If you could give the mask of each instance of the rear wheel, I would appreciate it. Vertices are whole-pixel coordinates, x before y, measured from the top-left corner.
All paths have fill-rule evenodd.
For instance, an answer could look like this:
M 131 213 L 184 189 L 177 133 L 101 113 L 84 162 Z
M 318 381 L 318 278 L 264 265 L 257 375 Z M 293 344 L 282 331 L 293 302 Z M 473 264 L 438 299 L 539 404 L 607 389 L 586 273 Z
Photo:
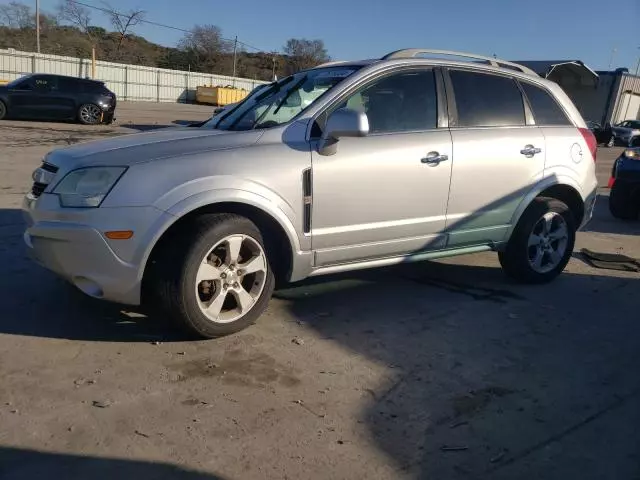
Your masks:
M 260 231 L 252 222 L 242 216 L 227 214 L 211 214 L 197 218 L 186 232 L 182 232 L 159 260 L 160 267 L 154 296 L 179 324 L 200 337 L 213 338 L 237 332 L 254 323 L 265 310 L 273 291 L 275 281 Z
M 4 119 L 6 115 L 7 111 L 6 105 L 0 99 L 0 120 Z
M 103 111 L 97 105 L 91 104 L 84 104 L 79 108 L 78 113 L 78 119 L 82 124 L 89 125 L 95 125 L 101 123 Z
M 633 191 L 625 182 L 616 181 L 611 189 L 609 199 L 609 208 L 610 212 L 615 218 L 627 220 L 632 220 L 638 217 L 640 207 L 637 201 L 634 202 Z
M 575 241 L 576 223 L 573 215 L 566 204 L 556 199 L 543 197 L 539 197 L 532 202 L 522 215 L 510 239 L 504 252 L 499 252 L 499 260 L 504 271 L 513 278 L 524 283 L 546 283 L 558 276 L 565 268 L 572 254 Z

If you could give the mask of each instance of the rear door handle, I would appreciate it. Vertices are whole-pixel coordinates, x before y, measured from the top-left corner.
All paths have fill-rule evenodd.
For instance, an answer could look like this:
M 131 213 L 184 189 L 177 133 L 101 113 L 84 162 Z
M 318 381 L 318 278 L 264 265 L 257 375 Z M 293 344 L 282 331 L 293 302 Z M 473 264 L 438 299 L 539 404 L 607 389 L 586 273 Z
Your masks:
M 421 159 L 422 163 L 434 166 L 439 164 L 440 162 L 449 160 L 448 159 L 448 155 L 442 154 L 442 155 L 435 151 L 433 151 L 428 153 L 426 157 Z
M 537 154 L 541 153 L 541 148 L 537 148 L 530 144 L 527 144 L 520 152 L 520 153 L 528 158 L 530 158 Z

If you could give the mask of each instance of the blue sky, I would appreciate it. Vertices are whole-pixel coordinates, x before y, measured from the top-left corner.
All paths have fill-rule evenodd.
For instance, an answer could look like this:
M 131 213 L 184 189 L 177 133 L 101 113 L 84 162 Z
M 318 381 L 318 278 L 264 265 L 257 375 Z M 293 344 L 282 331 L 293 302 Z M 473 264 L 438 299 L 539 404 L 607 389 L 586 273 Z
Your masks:
M 419 47 L 457 50 L 497 56 L 506 59 L 581 59 L 594 69 L 608 69 L 612 48 L 617 48 L 613 66 L 634 69 L 640 50 L 640 0 L 617 0 L 608 4 L 600 0 L 458 0 L 437 2 L 422 0 L 319 0 L 314 2 L 271 0 L 242 0 L 235 2 L 211 0 L 109 0 L 114 7 L 125 10 L 134 6 L 146 10 L 148 20 L 188 29 L 197 23 L 218 25 L 227 37 L 238 36 L 239 40 L 268 51 L 280 49 L 289 37 L 323 39 L 333 59 L 353 59 L 378 57 L 397 48 Z M 153 41 L 167 45 L 175 45 L 182 33 L 144 24 L 135 31 Z M 59 0 L 41 0 L 42 9 L 53 9 Z M 104 15 L 94 12 L 94 23 L 106 26 Z M 99 6 L 100 0 L 81 0 Z M 34 5 L 36 0 L 22 0 Z

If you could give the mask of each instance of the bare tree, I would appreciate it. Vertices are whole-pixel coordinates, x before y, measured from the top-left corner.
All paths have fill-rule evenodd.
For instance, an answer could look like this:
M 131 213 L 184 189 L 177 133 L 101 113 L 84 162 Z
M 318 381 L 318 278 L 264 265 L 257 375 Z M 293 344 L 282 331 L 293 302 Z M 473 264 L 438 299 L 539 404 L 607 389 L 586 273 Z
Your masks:
M 290 74 L 304 69 L 313 67 L 317 65 L 328 61 L 330 58 L 322 40 L 317 40 L 297 39 L 293 38 L 288 40 L 284 48 L 284 52 L 288 59 L 288 69 Z
M 35 28 L 35 17 L 30 6 L 14 1 L 13 1 L 7 4 L 0 5 L 0 24 L 8 27 L 24 29 L 27 28 Z
M 212 68 L 219 59 L 222 54 L 230 52 L 231 44 L 222 37 L 222 33 L 220 28 L 214 25 L 197 25 L 179 41 L 178 46 L 186 55 L 194 68 Z
M 144 10 L 134 9 L 128 11 L 124 13 L 116 11 L 110 4 L 103 2 L 104 7 L 112 25 L 119 35 L 118 43 L 116 48 L 116 52 L 119 52 L 122 45 L 127 35 L 133 28 L 144 20 L 146 13 Z
M 91 13 L 89 9 L 77 3 L 73 0 L 63 0 L 58 6 L 58 18 L 63 21 L 68 23 L 76 27 L 90 38 L 93 43 L 94 41 L 91 31 Z

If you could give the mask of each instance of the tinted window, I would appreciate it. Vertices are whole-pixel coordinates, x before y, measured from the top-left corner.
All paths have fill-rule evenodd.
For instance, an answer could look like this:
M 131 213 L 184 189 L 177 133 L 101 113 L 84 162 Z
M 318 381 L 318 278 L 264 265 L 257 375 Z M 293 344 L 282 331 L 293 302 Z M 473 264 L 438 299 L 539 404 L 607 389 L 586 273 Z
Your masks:
M 565 114 L 551 95 L 544 90 L 528 83 L 521 83 L 530 105 L 537 125 L 572 125 Z
M 519 89 L 514 80 L 500 76 L 453 70 L 450 75 L 454 91 L 458 114 L 458 127 L 508 126 L 516 126 L 525 125 L 525 118 L 523 100 Z
M 57 78 L 53 77 L 45 76 L 34 76 L 32 82 L 34 85 L 36 90 L 49 91 L 57 88 L 58 83 Z
M 95 82 L 91 82 L 87 81 L 88 82 L 82 82 L 82 90 L 87 93 L 103 93 L 107 90 L 106 89 L 103 84 Z
M 78 83 L 76 79 L 62 77 L 58 79 L 58 87 L 61 92 L 73 93 L 78 91 Z
M 345 107 L 363 111 L 367 114 L 371 133 L 383 133 L 417 131 L 437 128 L 437 99 L 434 75 L 432 70 L 427 71 L 398 73 L 378 80 L 352 95 L 336 108 Z

